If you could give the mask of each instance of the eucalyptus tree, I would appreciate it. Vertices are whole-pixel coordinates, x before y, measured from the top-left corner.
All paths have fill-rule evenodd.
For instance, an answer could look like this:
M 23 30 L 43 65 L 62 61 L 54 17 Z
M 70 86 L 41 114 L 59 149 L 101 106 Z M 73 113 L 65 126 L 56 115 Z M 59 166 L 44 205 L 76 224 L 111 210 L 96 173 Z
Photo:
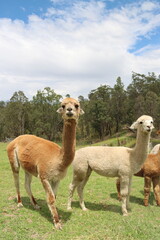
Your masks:
M 61 121 L 58 117 L 58 115 L 56 112 L 62 96 L 55 93 L 54 90 L 49 87 L 46 87 L 42 90 L 38 90 L 36 95 L 32 97 L 34 98 L 31 102 L 30 117 L 30 131 L 34 134 L 51 140 L 54 139 L 59 136 L 60 127 L 59 126 Z
M 89 113 L 91 125 L 95 132 L 99 134 L 97 135 L 101 138 L 99 139 L 103 139 L 106 135 L 111 134 L 112 121 L 111 116 L 111 89 L 109 86 L 105 85 L 102 85 L 96 89 L 91 91 L 89 95 Z
M 79 120 L 79 122 L 77 132 L 77 139 L 81 139 L 83 141 L 85 138 L 85 141 L 91 142 L 92 140 L 91 141 L 92 136 L 92 132 L 91 119 L 89 107 L 89 100 L 85 98 L 81 95 L 78 97 L 78 101 L 79 101 L 82 108 L 83 109 L 84 109 L 85 114 L 83 114 Z
M 23 134 L 26 132 L 26 128 L 25 127 L 27 123 L 28 117 L 27 109 L 28 103 L 28 99 L 23 92 L 24 91 L 17 91 L 19 92 L 15 92 L 8 103 L 7 103 L 5 111 L 5 131 L 7 136 L 10 137 L 15 137 L 19 135 Z
M 5 117 L 5 109 L 6 103 L 4 101 L 0 101 L 0 141 L 5 140 L 5 136 L 6 138 L 5 133 L 4 127 L 5 125 L 5 120 L 6 122 Z
M 115 123 L 115 132 L 118 132 L 120 129 L 121 124 L 125 122 L 127 113 L 127 96 L 126 92 L 124 88 L 124 84 L 122 82 L 120 77 L 118 77 L 116 81 L 116 83 L 113 88 L 111 92 L 111 101 L 112 103 L 111 108 L 111 112 L 112 118 Z

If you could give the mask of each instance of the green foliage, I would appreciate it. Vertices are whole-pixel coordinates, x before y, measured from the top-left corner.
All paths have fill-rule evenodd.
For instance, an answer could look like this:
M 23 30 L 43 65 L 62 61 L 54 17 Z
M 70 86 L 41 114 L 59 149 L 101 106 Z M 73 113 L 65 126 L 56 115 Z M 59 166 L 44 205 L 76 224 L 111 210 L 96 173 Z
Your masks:
M 19 135 L 24 134 L 26 126 L 28 111 L 27 113 L 29 103 L 27 98 L 22 91 L 18 91 L 20 92 L 15 92 L 8 103 L 7 104 L 5 110 L 5 122 L 4 131 L 7 137 L 14 137 Z
M 110 126 L 110 120 L 111 122 L 110 113 L 110 106 L 111 104 L 110 99 L 111 93 L 111 89 L 109 86 L 103 85 L 105 86 L 101 86 L 95 90 L 94 91 L 93 89 L 89 95 L 90 104 L 89 102 L 89 109 L 91 125 L 93 128 L 98 134 L 100 139 L 103 139 L 105 135 L 107 135 L 108 134 L 111 127 Z
M 54 91 L 48 87 L 47 87 L 42 91 L 38 90 L 37 95 L 33 97 L 33 101 L 31 103 L 31 109 L 30 116 L 31 122 L 29 126 L 30 127 L 30 131 L 31 133 L 50 140 L 56 139 L 58 136 L 58 124 L 59 120 L 58 115 L 56 112 L 59 106 L 60 102 L 60 100 L 62 97 L 61 95 L 57 95 Z
M 59 136 L 61 132 L 61 124 L 59 125 L 60 120 L 56 111 L 59 107 L 61 96 L 56 94 L 53 90 L 47 87 L 42 91 L 38 90 L 36 96 L 33 96 L 33 100 L 29 101 L 22 91 L 16 92 L 14 93 L 9 102 L 6 103 L 6 105 L 2 104 L 0 106 L 1 111 L 0 120 L 0 135 L 2 141 L 6 138 L 13 138 L 19 135 L 29 133 L 37 135 L 51 140 L 55 139 L 59 139 Z
M 154 123 L 156 130 L 160 129 L 160 76 L 157 77 L 154 73 L 150 73 L 147 75 L 136 73 L 132 73 L 132 82 L 125 90 L 124 85 L 120 77 L 118 77 L 114 86 L 102 85 L 90 92 L 87 99 L 80 95 L 78 98 L 85 113 L 79 120 L 77 132 L 77 139 L 90 143 L 94 142 L 98 139 L 104 140 L 109 136 L 111 136 L 121 131 L 124 125 L 129 125 L 143 114 L 151 115 L 154 119 Z M 39 90 L 30 102 L 22 91 L 15 92 L 9 102 L 0 101 L 0 141 L 4 140 L 7 138 L 13 138 L 21 134 L 34 134 L 41 137 L 55 141 L 61 141 L 61 135 L 63 122 L 56 112 L 59 106 L 62 96 L 57 94 L 49 87 L 47 87 L 42 90 Z M 71 97 L 68 93 L 65 97 Z
M 70 166 L 67 175 L 61 183 L 59 189 L 56 201 L 56 205 L 63 224 L 63 230 L 59 231 L 54 229 L 51 217 L 50 212 L 47 206 L 45 193 L 38 178 L 33 178 L 32 187 L 33 193 L 41 207 L 41 210 L 34 210 L 24 189 L 24 174 L 22 169 L 20 173 L 20 182 L 22 199 L 24 204 L 24 208 L 17 208 L 16 201 L 16 194 L 11 169 L 7 158 L 6 149 L 6 144 L 0 142 L 0 187 L 1 191 L 0 206 L 0 239 L 5 240 L 27 240 L 38 240 L 42 239 L 47 240 L 109 240 L 153 240 L 159 240 L 160 232 L 159 224 L 160 216 L 160 209 L 155 205 L 153 193 L 151 191 L 150 203 L 150 207 L 143 207 L 143 178 L 133 177 L 131 196 L 130 198 L 131 210 L 128 217 L 123 217 L 121 213 L 121 204 L 117 199 L 115 179 L 102 177 L 95 173 L 92 173 L 84 191 L 86 206 L 90 209 L 84 213 L 80 208 L 76 191 L 75 193 L 73 204 L 73 212 L 67 211 L 68 187 L 72 177 L 72 170 Z
M 129 109 L 128 109 L 133 120 L 133 116 L 139 117 L 142 113 L 148 114 L 156 118 L 159 116 L 160 88 L 160 76 L 158 77 L 153 73 L 149 73 L 148 76 L 147 76 L 143 74 L 133 73 L 132 76 L 132 83 L 127 87 L 127 91 L 129 104 Z M 158 119 L 156 123 L 157 124 L 159 128 L 160 121 Z
M 125 89 L 124 91 L 124 86 L 122 82 L 120 77 L 118 77 L 113 89 L 112 88 L 112 93 L 111 100 L 112 104 L 111 113 L 112 119 L 114 119 L 116 127 L 115 128 L 115 132 L 118 132 L 120 129 L 121 124 L 125 122 L 126 121 L 126 117 L 127 105 L 127 97 Z
M 5 129 L 4 131 L 5 127 L 4 125 L 5 119 L 5 102 L 4 101 L 0 101 L 0 139 L 4 139 L 5 137 Z

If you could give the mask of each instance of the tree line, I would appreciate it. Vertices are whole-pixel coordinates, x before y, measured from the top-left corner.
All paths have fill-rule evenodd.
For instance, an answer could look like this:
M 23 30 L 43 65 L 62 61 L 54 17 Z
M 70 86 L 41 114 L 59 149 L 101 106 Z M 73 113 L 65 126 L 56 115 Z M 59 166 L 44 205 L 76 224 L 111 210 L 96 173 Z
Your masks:
M 131 84 L 125 89 L 122 81 L 120 77 L 117 78 L 115 85 L 111 87 L 108 85 L 102 85 L 90 92 L 87 99 L 80 95 L 78 98 L 85 113 L 79 120 L 77 132 L 77 139 L 81 139 L 90 142 L 96 139 L 100 139 L 102 140 L 107 136 L 121 131 L 124 125 L 129 125 L 140 116 L 144 114 L 153 116 L 155 123 L 156 130 L 160 128 L 160 75 L 156 77 L 155 73 L 149 73 L 146 75 L 133 72 Z M 21 91 L 15 92 L 8 102 L 0 101 L 0 141 L 4 141 L 7 139 L 14 138 L 22 134 L 33 134 L 50 140 L 61 141 L 61 135 L 63 124 L 62 120 L 56 112 L 62 99 L 61 95 L 56 94 L 54 90 L 49 87 L 47 87 L 42 90 L 38 90 L 35 96 L 29 101 L 24 92 Z

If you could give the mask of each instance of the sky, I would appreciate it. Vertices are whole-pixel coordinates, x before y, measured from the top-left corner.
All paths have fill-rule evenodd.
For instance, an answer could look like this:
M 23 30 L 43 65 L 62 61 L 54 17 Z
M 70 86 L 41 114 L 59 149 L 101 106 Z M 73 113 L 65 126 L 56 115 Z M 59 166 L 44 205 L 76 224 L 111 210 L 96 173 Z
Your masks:
M 127 87 L 132 81 L 132 72 L 148 75 L 149 72 L 153 72 L 158 76 L 160 73 L 160 0 L 51 0 L 0 0 L 0 101 L 8 101 L 16 91 L 23 91 L 26 96 L 30 99 L 36 95 L 37 91 L 49 87 L 64 97 L 67 93 L 72 97 L 77 98 L 81 95 L 87 97 L 91 90 L 95 89 L 102 85 L 108 85 L 113 87 L 116 82 L 117 77 L 121 77 L 124 86 Z

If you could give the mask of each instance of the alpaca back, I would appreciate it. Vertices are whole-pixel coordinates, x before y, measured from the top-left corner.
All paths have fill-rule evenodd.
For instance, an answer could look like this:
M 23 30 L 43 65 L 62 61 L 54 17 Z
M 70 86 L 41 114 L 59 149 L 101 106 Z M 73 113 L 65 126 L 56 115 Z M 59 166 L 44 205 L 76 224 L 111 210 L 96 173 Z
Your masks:
M 89 167 L 94 171 L 103 176 L 114 177 L 118 176 L 122 174 L 126 175 L 130 174 L 130 160 L 129 162 L 131 149 L 130 148 L 122 147 L 113 147 L 99 146 L 95 147 L 89 147 L 83 148 L 77 151 L 76 150 L 75 158 L 73 162 L 74 173 L 75 172 L 79 173 L 84 175 L 88 168 Z
M 143 166 L 144 172 L 145 175 L 148 176 L 160 176 L 160 149 L 157 154 L 149 154 Z

